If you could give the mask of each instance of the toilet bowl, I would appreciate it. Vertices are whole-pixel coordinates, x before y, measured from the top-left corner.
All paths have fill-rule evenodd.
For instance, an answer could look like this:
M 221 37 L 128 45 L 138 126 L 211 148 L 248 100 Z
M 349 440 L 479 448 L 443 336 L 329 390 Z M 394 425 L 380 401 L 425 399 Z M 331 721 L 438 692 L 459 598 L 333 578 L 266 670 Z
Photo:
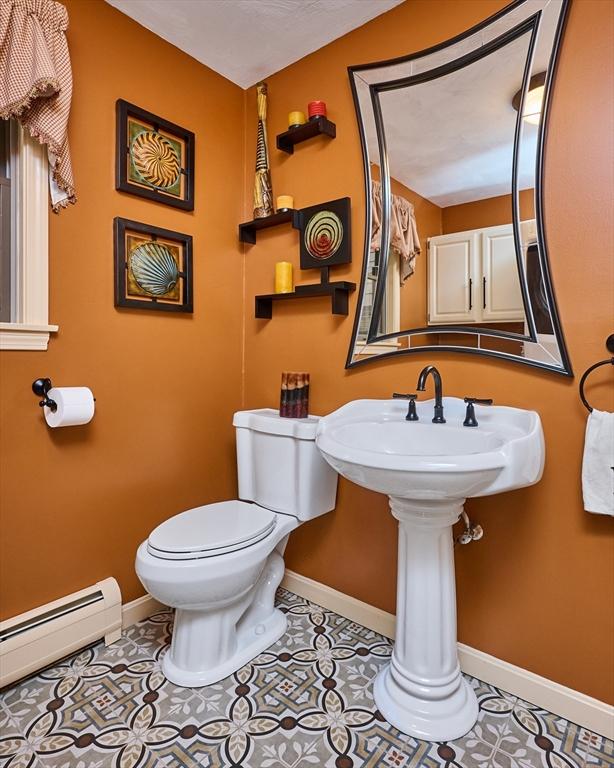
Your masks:
M 197 687 L 221 680 L 260 654 L 285 632 L 286 616 L 274 607 L 274 597 L 284 572 L 283 555 L 289 534 L 301 523 L 335 509 L 337 475 L 321 457 L 314 443 L 318 417 L 298 420 L 284 419 L 271 409 L 236 412 L 233 420 L 237 438 L 237 457 L 240 499 L 200 506 L 174 516 L 158 526 L 137 549 L 136 572 L 147 591 L 157 600 L 176 609 L 171 647 L 162 660 L 162 670 L 170 681 L 180 686 Z

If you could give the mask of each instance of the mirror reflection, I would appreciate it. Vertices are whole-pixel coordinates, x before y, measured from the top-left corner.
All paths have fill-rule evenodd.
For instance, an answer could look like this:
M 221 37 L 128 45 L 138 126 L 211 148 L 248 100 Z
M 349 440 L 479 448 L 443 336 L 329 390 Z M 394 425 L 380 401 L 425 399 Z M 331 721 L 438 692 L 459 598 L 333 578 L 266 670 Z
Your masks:
M 503 14 L 488 27 L 429 54 L 351 71 L 367 164 L 367 227 L 362 286 L 348 365 L 385 355 L 431 347 L 480 352 L 536 364 L 564 373 L 570 373 L 549 279 L 541 219 L 541 163 L 549 80 L 556 52 L 557 25 L 566 4 L 552 0 L 531 0 L 508 14 Z

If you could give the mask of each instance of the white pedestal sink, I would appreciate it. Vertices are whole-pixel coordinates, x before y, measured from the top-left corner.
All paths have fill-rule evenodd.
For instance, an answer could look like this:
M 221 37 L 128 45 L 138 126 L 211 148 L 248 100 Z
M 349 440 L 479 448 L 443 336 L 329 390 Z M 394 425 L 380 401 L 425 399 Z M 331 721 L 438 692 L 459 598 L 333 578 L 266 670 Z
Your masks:
M 460 517 L 466 497 L 490 495 L 534 484 L 542 477 L 545 451 L 540 418 L 535 412 L 501 406 L 475 406 L 479 427 L 462 427 L 466 405 L 458 398 L 443 398 L 446 424 L 432 424 L 434 401 L 417 402 L 418 422 L 405 421 L 407 403 L 397 400 L 362 400 L 351 402 L 320 420 L 316 442 L 325 459 L 343 476 L 359 485 L 389 495 L 391 512 L 399 522 L 396 638 L 391 663 L 377 675 L 374 686 L 375 701 L 384 718 L 406 734 L 429 741 L 447 741 L 463 736 L 474 726 L 479 709 L 474 692 L 461 676 L 456 647 L 456 608 L 452 527 Z

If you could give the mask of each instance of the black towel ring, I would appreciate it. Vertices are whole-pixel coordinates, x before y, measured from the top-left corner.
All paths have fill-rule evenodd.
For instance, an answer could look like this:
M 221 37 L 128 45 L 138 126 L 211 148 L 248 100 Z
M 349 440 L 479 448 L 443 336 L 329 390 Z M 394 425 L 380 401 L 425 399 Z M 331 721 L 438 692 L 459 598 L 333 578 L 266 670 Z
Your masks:
M 588 402 L 584 393 L 584 383 L 589 374 L 595 369 L 605 365 L 614 365 L 614 356 L 609 359 L 595 363 L 586 370 L 581 378 L 579 385 L 579 392 L 581 400 L 584 405 L 589 412 L 593 412 L 593 409 Z M 614 334 L 611 334 L 606 341 L 606 346 L 608 350 L 614 354 Z

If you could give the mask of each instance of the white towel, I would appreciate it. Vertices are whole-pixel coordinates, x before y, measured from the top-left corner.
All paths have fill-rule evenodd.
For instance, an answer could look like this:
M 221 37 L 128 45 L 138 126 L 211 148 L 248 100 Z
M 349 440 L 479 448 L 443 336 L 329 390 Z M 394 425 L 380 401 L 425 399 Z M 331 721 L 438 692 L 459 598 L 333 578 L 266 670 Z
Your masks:
M 589 512 L 610 515 L 614 516 L 614 413 L 598 411 L 594 409 L 589 415 L 586 429 L 582 471 L 583 494 L 585 510 Z

